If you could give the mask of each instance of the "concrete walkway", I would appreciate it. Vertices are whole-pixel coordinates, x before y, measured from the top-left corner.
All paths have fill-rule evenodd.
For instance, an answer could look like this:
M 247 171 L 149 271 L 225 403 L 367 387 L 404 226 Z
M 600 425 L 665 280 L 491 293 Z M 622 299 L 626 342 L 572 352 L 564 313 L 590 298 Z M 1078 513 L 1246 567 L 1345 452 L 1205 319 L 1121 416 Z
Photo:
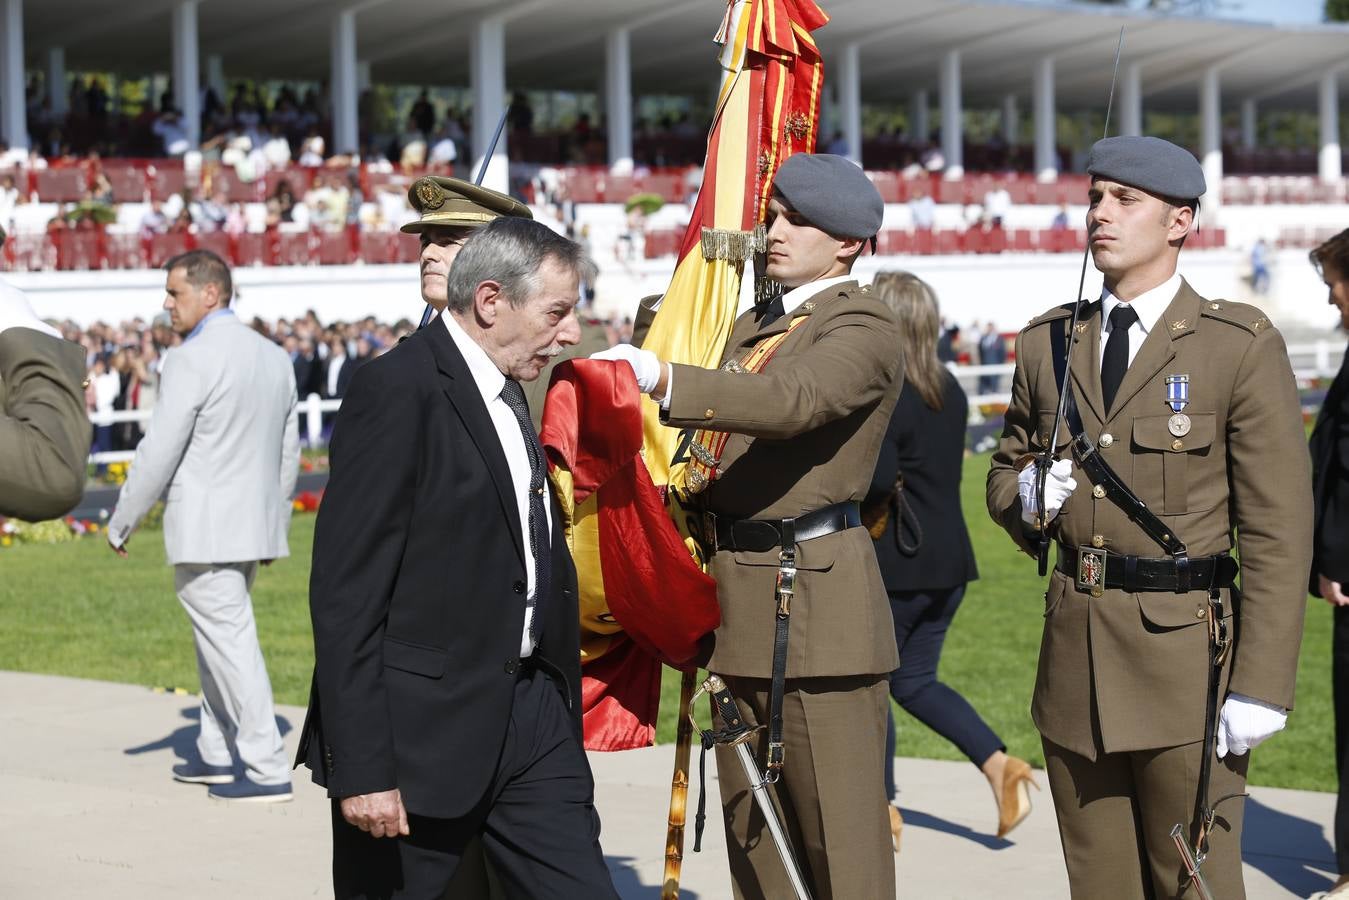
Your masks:
M 276 806 L 234 807 L 210 802 L 204 788 L 173 783 L 168 769 L 192 748 L 197 710 L 196 698 L 101 682 L 0 672 L 0 789 L 7 825 L 0 840 L 0 898 L 20 900 L 98 896 L 102 900 L 258 899 L 329 896 L 329 808 L 322 791 L 297 772 L 295 802 Z M 896 863 L 902 898 L 1052 898 L 1068 896 L 1048 790 L 1035 795 L 1036 810 L 1009 842 L 993 838 L 994 804 L 982 777 L 967 763 L 898 759 L 896 767 L 906 821 L 903 850 Z M 592 754 L 605 850 L 621 896 L 649 900 L 659 897 L 672 755 L 667 746 L 618 754 Z M 1250 898 L 1304 897 L 1329 885 L 1334 866 L 1331 839 L 1334 795 L 1257 787 L 1247 808 L 1246 882 Z M 691 853 L 693 798 L 681 897 L 717 900 L 730 897 L 719 816 L 710 815 L 702 854 Z M 304 710 L 282 706 L 287 746 L 293 753 Z M 715 763 L 709 756 L 710 810 L 716 811 Z

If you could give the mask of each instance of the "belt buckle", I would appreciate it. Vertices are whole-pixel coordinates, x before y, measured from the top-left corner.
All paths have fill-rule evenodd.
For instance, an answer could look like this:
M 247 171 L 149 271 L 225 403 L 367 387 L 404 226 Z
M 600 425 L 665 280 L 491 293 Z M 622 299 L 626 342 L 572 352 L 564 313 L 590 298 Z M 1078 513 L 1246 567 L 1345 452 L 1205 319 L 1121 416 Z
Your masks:
M 702 543 L 709 556 L 715 555 L 719 550 L 717 531 L 716 515 L 710 511 L 704 509 L 701 514 Z
M 1077 548 L 1078 557 L 1077 562 L 1076 585 L 1079 591 L 1088 592 L 1093 597 L 1102 597 L 1104 590 L 1107 554 L 1105 550 L 1083 545 Z

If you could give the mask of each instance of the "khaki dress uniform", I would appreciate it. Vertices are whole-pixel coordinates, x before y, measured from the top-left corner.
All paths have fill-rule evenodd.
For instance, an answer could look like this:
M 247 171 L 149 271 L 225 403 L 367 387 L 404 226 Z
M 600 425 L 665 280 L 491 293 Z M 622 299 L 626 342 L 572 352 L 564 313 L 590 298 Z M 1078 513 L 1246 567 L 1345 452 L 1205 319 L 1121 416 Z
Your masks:
M 862 500 L 902 381 L 900 339 L 892 312 L 851 280 L 824 289 L 772 324 L 759 328 L 751 311 L 735 322 L 723 361 L 742 360 L 757 343 L 788 330 L 794 320 L 805 316 L 756 375 L 673 365 L 668 423 L 673 426 L 731 433 L 721 455 L 717 477 L 700 497 L 720 521 L 796 517 L 844 501 Z M 785 765 L 775 791 L 786 828 L 807 881 L 817 899 L 894 896 L 894 868 L 881 775 L 887 698 L 886 677 L 898 662 L 887 598 L 868 531 L 859 525 L 798 543 L 796 593 L 792 602 L 783 709 Z M 720 550 L 710 558 L 723 614 L 707 669 L 726 678 L 751 727 L 767 724 L 774 641 L 779 550 Z M 732 750 L 718 745 L 718 765 L 732 877 L 737 898 L 781 898 L 793 895 L 784 868 Z M 767 735 L 761 730 L 750 745 L 761 766 L 766 756 Z
M 1130 363 L 1109 414 L 1103 407 L 1100 367 L 1101 303 L 1092 303 L 1079 319 L 1070 374 L 1083 425 L 1115 472 L 1183 542 L 1192 558 L 1240 549 L 1242 598 L 1222 594 L 1235 641 L 1223 672 L 1221 698 L 1232 692 L 1292 709 L 1311 546 L 1310 473 L 1297 391 L 1283 339 L 1259 310 L 1245 304 L 1206 300 L 1184 282 Z M 1056 567 L 1046 592 L 1045 623 L 1031 714 L 1042 739 L 1074 898 L 1193 897 L 1168 832 L 1182 822 L 1192 840 L 1209 668 L 1206 590 L 1183 593 L 1079 590 L 1075 577 Z M 1021 521 L 1017 462 L 1049 443 L 1058 397 L 1050 334 L 1070 328 L 1070 305 L 1036 318 L 1018 337 L 1011 403 L 986 486 L 989 512 L 1028 553 L 1032 536 Z M 1102 548 L 1118 556 L 1161 557 L 1164 551 L 1075 468 L 1076 488 L 1050 526 L 1060 558 L 1074 559 L 1077 547 Z M 1240 861 L 1243 802 L 1239 797 L 1220 804 L 1205 873 L 1217 897 L 1244 897 Z M 1249 755 L 1229 755 L 1213 764 L 1212 799 L 1243 792 Z M 1169 428 L 1167 375 L 1189 375 L 1188 428 Z M 1068 428 L 1065 423 L 1054 442 L 1060 456 L 1067 458 Z
M 82 497 L 91 433 L 84 397 L 85 358 L 80 346 L 29 328 L 12 327 L 0 334 L 0 463 L 0 515 L 33 520 L 51 519 L 66 514 Z

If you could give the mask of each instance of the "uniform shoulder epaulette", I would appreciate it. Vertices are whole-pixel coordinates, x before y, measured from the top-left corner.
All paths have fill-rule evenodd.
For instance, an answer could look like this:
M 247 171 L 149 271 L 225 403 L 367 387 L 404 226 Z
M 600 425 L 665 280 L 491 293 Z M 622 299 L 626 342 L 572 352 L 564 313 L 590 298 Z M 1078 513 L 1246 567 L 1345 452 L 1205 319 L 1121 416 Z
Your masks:
M 1025 330 L 1031 328 L 1043 323 L 1061 319 L 1071 318 L 1073 311 L 1073 303 L 1068 303 L 1057 307 L 1052 308 L 1029 321 L 1025 327 Z
M 1273 326 L 1262 310 L 1251 304 L 1221 300 L 1205 300 L 1201 303 L 1200 312 L 1202 317 L 1215 319 L 1241 328 L 1257 336 Z

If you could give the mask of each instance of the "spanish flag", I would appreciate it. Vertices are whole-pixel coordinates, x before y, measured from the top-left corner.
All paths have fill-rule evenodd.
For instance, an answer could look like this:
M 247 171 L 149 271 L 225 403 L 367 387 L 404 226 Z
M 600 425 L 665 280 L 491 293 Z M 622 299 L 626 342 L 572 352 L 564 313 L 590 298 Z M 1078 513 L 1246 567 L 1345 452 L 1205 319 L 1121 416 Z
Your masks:
M 690 532 L 686 451 L 693 434 L 661 425 L 657 403 L 637 393 L 629 373 L 614 369 L 622 363 L 578 360 L 557 367 L 545 407 L 543 433 L 580 583 L 584 723 L 587 749 L 616 750 L 649 745 L 653 742 L 662 663 L 682 668 L 692 664 L 698 639 L 720 624 L 714 582 L 702 570 Z M 717 367 L 737 313 L 745 264 L 765 247 L 764 217 L 777 167 L 793 153 L 814 151 L 824 70 L 812 33 L 829 20 L 813 0 L 731 0 L 716 36 L 722 81 L 709 140 L 703 179 L 673 276 L 642 346 L 668 362 Z

